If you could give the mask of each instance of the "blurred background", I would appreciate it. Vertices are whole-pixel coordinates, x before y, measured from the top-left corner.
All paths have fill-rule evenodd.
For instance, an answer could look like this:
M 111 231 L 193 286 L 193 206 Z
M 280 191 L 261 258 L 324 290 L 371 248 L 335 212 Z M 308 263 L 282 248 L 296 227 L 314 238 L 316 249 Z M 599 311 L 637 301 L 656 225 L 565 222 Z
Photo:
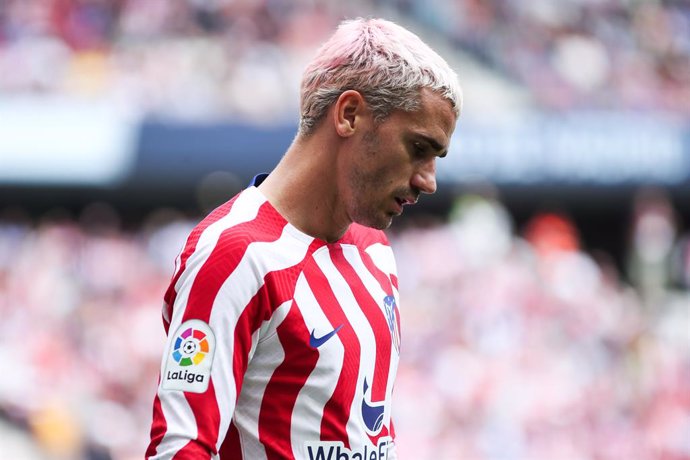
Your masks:
M 403 313 L 402 360 L 394 396 L 400 459 L 483 460 L 690 459 L 690 4 L 685 0 L 481 0 L 298 0 L 0 0 L 0 459 L 139 459 L 145 450 L 164 339 L 160 310 L 175 258 L 189 230 L 207 212 L 244 187 L 255 173 L 270 170 L 293 138 L 297 124 L 299 78 L 304 65 L 343 17 L 382 16 L 412 29 L 447 58 L 459 74 L 465 93 L 464 109 L 447 158 L 438 163 L 439 192 L 405 213 L 388 232 L 398 257 Z

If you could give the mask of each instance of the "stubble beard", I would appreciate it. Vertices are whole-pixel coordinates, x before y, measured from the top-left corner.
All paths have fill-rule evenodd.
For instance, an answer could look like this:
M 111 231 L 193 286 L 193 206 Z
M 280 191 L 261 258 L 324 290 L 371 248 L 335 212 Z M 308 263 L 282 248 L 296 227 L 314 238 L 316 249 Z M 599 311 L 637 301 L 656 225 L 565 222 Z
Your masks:
M 362 225 L 380 230 L 384 230 L 391 225 L 393 216 L 388 214 L 377 206 L 378 202 L 372 201 L 372 196 L 376 196 L 375 190 L 375 185 L 378 183 L 375 175 L 363 173 L 358 170 L 353 170 L 350 176 L 350 181 L 351 193 L 349 207 L 352 221 Z
M 390 227 L 395 214 L 386 210 L 387 203 L 383 203 L 379 201 L 372 201 L 372 197 L 378 196 L 378 188 L 386 186 L 386 172 L 385 168 L 364 171 L 358 167 L 350 172 L 349 181 L 351 195 L 349 204 L 350 214 L 352 221 L 362 225 L 380 230 L 384 230 Z M 364 157 L 370 160 L 381 154 L 380 149 L 380 139 L 377 126 L 365 134 L 363 140 L 365 152 Z M 390 197 L 392 201 L 395 196 L 407 196 L 407 191 L 400 190 Z

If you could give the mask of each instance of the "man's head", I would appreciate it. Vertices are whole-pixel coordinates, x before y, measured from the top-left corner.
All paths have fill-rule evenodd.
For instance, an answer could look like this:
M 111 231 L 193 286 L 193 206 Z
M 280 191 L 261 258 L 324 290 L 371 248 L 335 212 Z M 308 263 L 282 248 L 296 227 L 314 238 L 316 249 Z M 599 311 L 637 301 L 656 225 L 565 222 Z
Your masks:
M 304 73 L 301 86 L 301 108 L 300 131 L 301 135 L 309 135 L 324 118 L 328 110 L 344 91 L 356 90 L 364 97 L 377 122 L 382 122 L 394 109 L 410 112 L 419 109 L 421 97 L 420 91 L 426 88 L 448 100 L 457 118 L 461 105 L 461 92 L 456 75 L 443 59 L 411 32 L 391 22 L 380 19 L 357 19 L 343 22 L 332 37 L 322 46 Z
M 337 189 L 350 221 L 378 229 L 388 228 L 394 216 L 402 214 L 404 205 L 415 204 L 422 193 L 430 194 L 436 192 L 436 160 L 445 156 L 455 127 L 456 115 L 450 103 L 434 91 L 424 88 L 419 93 L 419 107 L 413 111 L 394 110 L 381 123 L 376 123 L 361 95 L 355 91 L 347 91 L 335 102 L 334 117 L 335 130 L 343 141 L 342 154 L 337 156 L 336 173 Z

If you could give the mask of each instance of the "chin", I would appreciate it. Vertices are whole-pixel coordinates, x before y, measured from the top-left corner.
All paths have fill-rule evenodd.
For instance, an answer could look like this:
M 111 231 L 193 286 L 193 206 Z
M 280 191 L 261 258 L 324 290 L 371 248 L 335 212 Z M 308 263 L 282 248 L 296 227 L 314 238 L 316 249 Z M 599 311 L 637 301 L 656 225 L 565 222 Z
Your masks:
M 393 210 L 386 210 L 372 206 L 370 207 L 356 207 L 351 214 L 352 221 L 364 226 L 380 230 L 384 230 L 390 227 L 391 224 L 394 217 L 398 215 Z
M 375 225 L 371 227 L 380 230 L 384 230 L 390 227 L 392 223 L 392 219 L 389 219 L 388 221 L 379 225 Z
M 384 230 L 390 227 L 392 222 L 393 218 L 392 216 L 387 216 L 382 218 L 373 218 L 361 219 L 355 220 L 358 224 L 379 230 Z

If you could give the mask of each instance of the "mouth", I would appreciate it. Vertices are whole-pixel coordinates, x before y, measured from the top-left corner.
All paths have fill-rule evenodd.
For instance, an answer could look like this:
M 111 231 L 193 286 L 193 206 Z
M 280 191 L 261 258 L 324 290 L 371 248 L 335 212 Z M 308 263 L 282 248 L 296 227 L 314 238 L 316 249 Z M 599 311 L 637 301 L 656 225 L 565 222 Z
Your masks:
M 395 203 L 396 203 L 394 211 L 395 215 L 401 215 L 403 211 L 403 207 L 406 201 L 398 197 L 395 197 Z
M 397 197 L 396 195 L 395 199 L 397 203 L 401 206 L 417 204 L 417 200 L 416 198 L 406 197 Z
M 397 196 L 395 197 L 396 207 L 396 212 L 398 215 L 403 213 L 403 206 L 415 204 L 417 200 L 416 199 Z

